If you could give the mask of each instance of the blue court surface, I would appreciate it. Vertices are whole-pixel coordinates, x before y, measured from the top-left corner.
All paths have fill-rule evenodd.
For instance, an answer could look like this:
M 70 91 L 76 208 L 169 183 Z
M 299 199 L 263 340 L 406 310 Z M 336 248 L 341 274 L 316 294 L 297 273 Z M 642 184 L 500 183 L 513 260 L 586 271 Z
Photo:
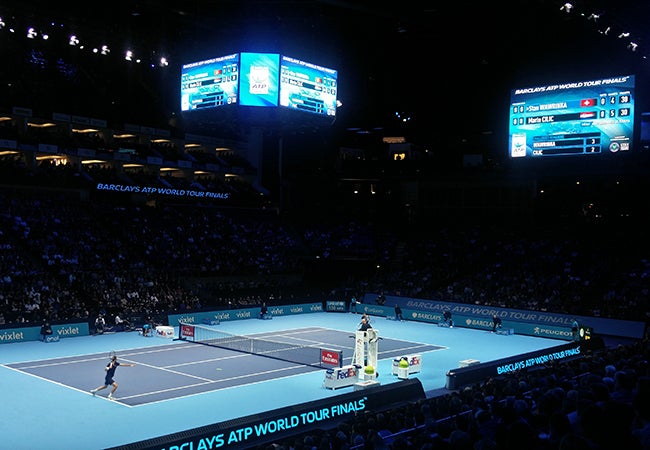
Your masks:
M 323 372 L 321 368 L 219 348 L 182 341 L 172 345 L 126 349 L 116 355 L 122 363 L 137 365 L 139 375 L 119 391 L 115 401 L 132 406 L 161 401 L 303 374 L 315 371 Z M 5 366 L 48 381 L 82 391 L 87 390 L 88 380 L 96 380 L 98 366 L 108 363 L 109 355 L 102 353 L 9 364 Z M 350 364 L 352 360 L 350 333 L 327 329 L 311 327 L 277 332 L 258 333 L 249 336 L 256 339 L 265 339 L 297 346 L 314 346 L 314 364 L 318 362 L 318 348 L 344 351 L 343 365 Z M 391 359 L 410 354 L 420 354 L 442 349 L 441 347 L 387 338 L 382 338 L 381 343 L 382 350 L 378 357 L 382 359 Z M 108 395 L 108 388 L 95 395 Z M 120 375 L 129 368 L 118 368 Z
M 292 405 L 321 399 L 351 391 L 352 387 L 328 389 L 323 386 L 325 369 L 160 337 L 143 337 L 135 332 L 119 333 L 63 339 L 54 343 L 31 342 L 0 345 L 0 383 L 6 408 L 0 428 L 4 448 L 15 450 L 31 450 L 37 448 L 80 450 L 101 449 L 126 444 Z M 404 321 L 400 322 L 374 317 L 372 323 L 380 337 L 378 344 L 378 381 L 383 385 L 399 381 L 392 373 L 393 359 L 409 354 L 422 354 L 422 371 L 410 377 L 419 379 L 428 395 L 445 390 L 447 370 L 459 367 L 460 360 L 473 359 L 485 362 L 556 346 L 563 341 L 526 336 L 493 334 L 488 331 L 460 328 L 447 328 L 425 323 Z M 214 328 L 231 333 L 322 347 L 343 352 L 343 364 L 350 364 L 354 351 L 354 335 L 360 316 L 355 314 L 323 312 L 263 320 L 253 319 L 220 323 Z M 94 396 L 88 391 L 102 384 L 110 350 L 116 350 L 120 362 L 136 363 L 136 367 L 118 367 L 115 377 L 120 386 L 116 393 L 117 401 L 109 401 L 107 388 Z

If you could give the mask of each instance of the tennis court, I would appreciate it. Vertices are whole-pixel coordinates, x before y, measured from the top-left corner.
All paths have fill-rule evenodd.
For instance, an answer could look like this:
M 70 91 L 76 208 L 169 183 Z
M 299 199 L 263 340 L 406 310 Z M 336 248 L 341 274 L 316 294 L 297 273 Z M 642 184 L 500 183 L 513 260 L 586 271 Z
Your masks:
M 322 371 L 323 368 L 281 360 L 276 358 L 178 340 L 174 345 L 132 349 L 118 352 L 120 362 L 136 364 L 138 377 L 131 380 L 116 393 L 116 401 L 129 406 L 135 406 L 229 388 L 293 376 L 307 372 Z M 103 367 L 110 360 L 106 352 L 85 355 L 8 364 L 8 367 L 69 388 L 87 392 L 89 380 L 94 383 L 91 388 L 98 384 L 98 367 Z M 353 334 L 330 329 L 310 327 L 306 328 L 254 334 L 246 337 L 265 342 L 275 342 L 287 344 L 297 350 L 326 348 L 344 352 L 343 365 L 350 364 L 352 359 L 351 347 Z M 377 359 L 393 359 L 407 354 L 422 353 L 443 349 L 443 347 L 387 338 L 382 340 L 382 348 Z M 133 368 L 120 367 L 114 379 L 118 380 Z M 110 388 L 99 392 L 97 396 L 107 396 Z
M 36 448 L 75 450 L 104 449 L 244 417 L 298 404 L 332 398 L 353 390 L 352 386 L 335 390 L 323 388 L 325 370 L 191 343 L 156 337 L 146 338 L 132 332 L 61 339 L 55 343 L 30 342 L 0 345 L 0 387 L 7 410 L 0 424 L 3 447 L 15 450 L 32 450 Z M 485 362 L 555 346 L 561 343 L 556 340 L 517 335 L 505 336 L 474 329 L 437 327 L 433 324 L 373 318 L 373 327 L 379 331 L 378 358 L 379 381 L 383 386 L 400 381 L 391 372 L 393 358 L 404 353 L 422 353 L 422 371 L 414 375 L 422 384 L 427 394 L 444 391 L 447 370 L 458 367 L 459 360 L 474 358 Z M 351 360 L 354 348 L 354 335 L 360 315 L 322 312 L 260 320 L 256 319 L 223 322 L 215 327 L 227 332 L 249 336 L 264 336 L 343 349 L 344 364 Z M 136 367 L 119 367 L 114 378 L 120 384 L 115 402 L 106 400 L 107 389 L 94 398 L 88 391 L 103 382 L 105 368 L 110 350 L 116 350 L 120 359 L 126 362 L 136 362 Z

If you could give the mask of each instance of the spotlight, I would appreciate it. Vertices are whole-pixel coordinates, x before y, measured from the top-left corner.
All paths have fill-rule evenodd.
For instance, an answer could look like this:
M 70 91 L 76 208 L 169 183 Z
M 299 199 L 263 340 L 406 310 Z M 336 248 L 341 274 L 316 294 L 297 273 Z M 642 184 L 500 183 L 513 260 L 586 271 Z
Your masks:
M 634 42 L 630 42 L 627 47 L 629 49 L 634 52 L 635 52 L 638 46 L 639 45 Z
M 127 50 L 125 54 L 125 60 L 130 61 L 134 60 L 133 59 L 133 52 L 131 50 Z
M 32 39 L 34 39 L 38 34 L 34 28 L 30 27 L 27 31 L 27 38 Z
M 600 17 L 600 15 L 593 13 L 587 17 L 589 18 L 586 20 L 590 20 L 594 22 L 597 22 Z
M 71 46 L 75 46 L 79 44 L 80 42 L 76 35 L 70 35 L 69 40 L 69 45 Z
M 629 37 L 630 35 L 630 33 L 628 32 L 621 32 L 623 33 L 619 34 L 618 38 L 620 39 L 625 37 Z
M 566 12 L 566 13 L 570 13 L 573 8 L 573 6 L 571 3 L 567 2 L 559 9 Z
M 110 50 L 107 45 L 103 45 L 101 48 L 101 54 L 104 55 L 108 55 L 110 52 Z

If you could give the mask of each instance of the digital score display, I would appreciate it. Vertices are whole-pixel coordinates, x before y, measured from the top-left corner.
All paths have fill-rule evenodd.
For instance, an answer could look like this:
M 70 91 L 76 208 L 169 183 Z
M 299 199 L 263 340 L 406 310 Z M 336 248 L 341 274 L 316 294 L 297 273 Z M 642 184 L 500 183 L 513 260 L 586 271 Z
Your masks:
M 218 107 L 237 103 L 238 99 L 239 79 L 239 53 L 183 65 L 181 71 L 181 84 L 180 88 L 181 104 L 181 111 L 187 111 Z
M 337 71 L 283 55 L 280 64 L 280 105 L 286 107 L 319 115 L 336 116 L 337 98 Z
M 512 90 L 509 118 L 509 158 L 535 158 L 586 155 L 622 154 L 629 153 L 632 148 L 634 128 L 634 99 L 635 79 L 634 75 L 628 75 L 608 78 Z
M 338 71 L 298 59 L 274 53 L 242 52 L 225 56 L 184 64 L 181 71 L 180 92 L 181 112 L 190 112 L 188 117 L 200 110 L 211 110 L 226 105 L 236 104 L 243 107 L 260 107 L 299 111 L 315 117 L 335 118 L 337 109 Z

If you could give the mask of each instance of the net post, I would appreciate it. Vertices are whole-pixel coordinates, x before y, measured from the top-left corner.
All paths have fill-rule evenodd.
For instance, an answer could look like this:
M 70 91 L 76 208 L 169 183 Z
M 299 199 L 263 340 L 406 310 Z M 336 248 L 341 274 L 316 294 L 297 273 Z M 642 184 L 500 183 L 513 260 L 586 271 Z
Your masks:
M 190 337 L 194 337 L 195 333 L 195 328 L 193 324 L 188 324 L 181 321 L 179 321 L 179 329 L 178 338 L 177 338 L 173 340 L 178 340 L 187 341 L 189 336 Z

